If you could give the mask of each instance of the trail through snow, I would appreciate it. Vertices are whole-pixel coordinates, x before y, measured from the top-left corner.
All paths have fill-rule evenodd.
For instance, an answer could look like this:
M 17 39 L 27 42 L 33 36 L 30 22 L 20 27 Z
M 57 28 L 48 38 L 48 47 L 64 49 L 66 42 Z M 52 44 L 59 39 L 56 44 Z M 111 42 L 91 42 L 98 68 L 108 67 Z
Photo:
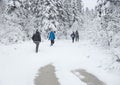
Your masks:
M 110 55 L 109 51 L 103 50 L 102 48 L 96 47 L 92 45 L 87 41 L 82 41 L 73 43 L 69 40 L 57 40 L 54 45 L 54 46 L 51 47 L 49 41 L 46 41 L 41 43 L 39 49 L 39 51 L 36 55 L 35 50 L 35 46 L 33 42 L 32 41 L 20 43 L 20 44 L 9 45 L 9 46 L 0 45 L 0 85 L 34 85 L 34 80 L 37 75 L 38 71 L 40 68 L 46 66 L 44 65 L 52 64 L 55 68 L 56 72 L 55 72 L 59 82 L 60 82 L 60 85 L 88 85 L 84 82 L 80 81 L 80 79 L 75 75 L 71 72 L 77 69 L 84 69 L 88 72 L 92 74 L 108 85 L 120 85 L 120 80 L 119 82 L 120 77 L 120 74 L 118 70 L 113 70 L 113 68 L 110 68 L 112 64 L 120 66 L 119 65 L 119 63 L 115 63 L 115 61 L 113 57 L 111 56 Z

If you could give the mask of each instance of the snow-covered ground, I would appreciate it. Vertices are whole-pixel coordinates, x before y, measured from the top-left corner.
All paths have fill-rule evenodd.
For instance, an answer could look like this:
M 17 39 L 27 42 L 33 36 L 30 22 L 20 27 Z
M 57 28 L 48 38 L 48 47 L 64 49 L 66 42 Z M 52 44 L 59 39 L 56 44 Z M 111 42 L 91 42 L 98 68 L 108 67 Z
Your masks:
M 120 76 L 120 72 L 119 74 L 120 68 L 120 63 L 116 62 L 116 57 L 113 57 L 109 51 L 99 47 L 91 45 L 90 42 L 86 41 L 82 41 L 73 43 L 69 40 L 58 40 L 54 43 L 56 44 L 52 47 L 50 47 L 50 42 L 48 41 L 43 42 L 40 44 L 39 51 L 36 55 L 35 50 L 35 46 L 33 42 L 31 41 L 18 44 L 8 45 L 9 46 L 0 45 L 0 85 L 34 85 L 34 80 L 37 74 L 39 69 L 44 66 L 50 64 L 54 65 L 56 70 L 56 75 L 61 85 L 88 85 L 83 82 L 79 80 L 80 79 L 71 72 L 77 69 L 83 69 L 90 73 L 94 74 L 95 76 L 108 85 L 120 85 L 120 80 L 119 82 Z

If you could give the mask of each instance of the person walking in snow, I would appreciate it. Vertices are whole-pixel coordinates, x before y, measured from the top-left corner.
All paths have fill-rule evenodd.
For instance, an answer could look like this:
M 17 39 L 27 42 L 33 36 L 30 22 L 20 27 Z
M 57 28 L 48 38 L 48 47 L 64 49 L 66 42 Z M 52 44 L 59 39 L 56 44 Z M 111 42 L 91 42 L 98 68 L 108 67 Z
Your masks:
M 78 41 L 79 41 L 79 34 L 77 30 L 76 29 L 75 36 L 75 40 Z
M 55 38 L 55 32 L 53 31 L 52 30 L 49 34 L 49 39 L 51 42 L 51 46 L 53 46 L 53 45 L 55 41 L 54 42 Z
M 71 35 L 72 41 L 74 44 L 75 35 L 74 31 Z
M 33 41 L 36 45 L 36 54 L 38 52 L 39 44 L 41 41 L 41 36 L 39 31 L 37 30 L 39 29 L 37 29 L 35 34 L 33 34 L 32 39 Z

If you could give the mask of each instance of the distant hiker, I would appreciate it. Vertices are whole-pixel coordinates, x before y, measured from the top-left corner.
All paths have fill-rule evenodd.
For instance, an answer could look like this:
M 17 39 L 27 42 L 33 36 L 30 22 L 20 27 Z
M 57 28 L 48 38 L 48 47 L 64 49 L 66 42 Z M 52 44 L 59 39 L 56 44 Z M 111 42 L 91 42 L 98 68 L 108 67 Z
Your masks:
M 51 31 L 49 34 L 49 39 L 51 42 L 51 46 L 53 46 L 53 45 L 55 41 L 54 42 L 55 36 L 55 31 Z
M 77 30 L 76 29 L 75 36 L 75 40 L 78 41 L 79 41 L 79 34 Z
M 39 31 L 37 29 L 35 34 L 33 34 L 32 39 L 35 44 L 36 44 L 36 54 L 38 52 L 39 44 L 41 41 L 41 36 Z
M 72 41 L 74 44 L 75 35 L 74 31 L 71 35 Z

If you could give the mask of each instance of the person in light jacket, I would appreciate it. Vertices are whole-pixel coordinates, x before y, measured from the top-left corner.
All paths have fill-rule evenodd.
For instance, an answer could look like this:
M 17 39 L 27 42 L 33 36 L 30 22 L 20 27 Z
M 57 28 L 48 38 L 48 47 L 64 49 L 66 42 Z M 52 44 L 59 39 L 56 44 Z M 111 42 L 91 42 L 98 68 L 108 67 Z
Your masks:
M 77 43 L 79 40 L 79 34 L 77 30 L 76 30 L 75 35 L 75 39 Z

